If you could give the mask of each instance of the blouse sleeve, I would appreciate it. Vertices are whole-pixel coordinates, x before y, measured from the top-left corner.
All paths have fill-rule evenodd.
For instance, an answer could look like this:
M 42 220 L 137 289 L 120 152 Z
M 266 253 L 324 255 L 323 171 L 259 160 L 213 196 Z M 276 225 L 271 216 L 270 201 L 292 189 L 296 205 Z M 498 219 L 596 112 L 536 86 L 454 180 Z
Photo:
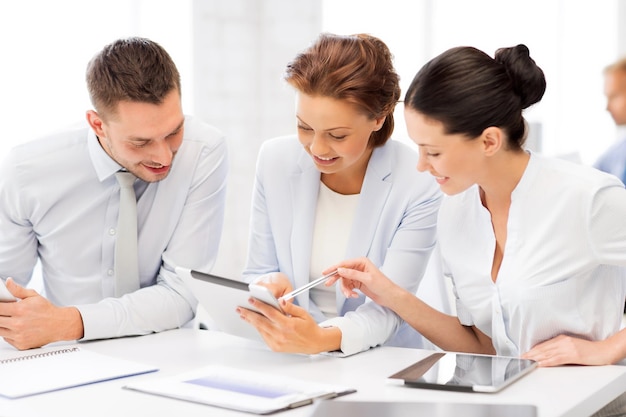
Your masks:
M 589 240 L 591 249 L 599 263 L 613 265 L 626 266 L 626 191 L 623 186 L 615 185 L 601 188 L 594 195 L 590 203 L 589 218 Z

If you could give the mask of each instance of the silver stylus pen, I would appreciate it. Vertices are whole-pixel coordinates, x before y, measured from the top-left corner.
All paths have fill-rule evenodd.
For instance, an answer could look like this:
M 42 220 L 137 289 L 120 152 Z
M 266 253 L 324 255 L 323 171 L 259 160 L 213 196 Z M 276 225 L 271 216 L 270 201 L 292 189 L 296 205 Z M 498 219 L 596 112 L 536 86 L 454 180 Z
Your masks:
M 335 271 L 314 280 L 305 285 L 290 292 L 280 297 L 279 296 L 279 300 L 283 300 L 287 301 L 292 299 L 299 294 L 308 290 L 316 286 L 325 282 L 329 278 L 338 273 L 335 269 Z

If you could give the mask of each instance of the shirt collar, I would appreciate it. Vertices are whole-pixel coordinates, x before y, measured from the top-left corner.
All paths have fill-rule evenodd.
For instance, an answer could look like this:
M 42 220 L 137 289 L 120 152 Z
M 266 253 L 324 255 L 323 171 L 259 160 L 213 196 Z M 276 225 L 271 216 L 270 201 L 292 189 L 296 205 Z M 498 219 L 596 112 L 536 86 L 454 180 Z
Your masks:
M 521 178 L 517 185 L 513 190 L 511 194 L 511 201 L 518 197 L 518 195 L 523 195 L 525 192 L 531 185 L 535 176 L 537 173 L 539 161 L 538 160 L 538 156 L 529 150 L 525 150 L 529 155 L 529 160 L 527 165 Z
M 123 168 L 106 153 L 100 144 L 96 135 L 92 129 L 88 129 L 88 149 L 90 157 L 98 178 L 101 183 L 115 174 L 118 171 Z

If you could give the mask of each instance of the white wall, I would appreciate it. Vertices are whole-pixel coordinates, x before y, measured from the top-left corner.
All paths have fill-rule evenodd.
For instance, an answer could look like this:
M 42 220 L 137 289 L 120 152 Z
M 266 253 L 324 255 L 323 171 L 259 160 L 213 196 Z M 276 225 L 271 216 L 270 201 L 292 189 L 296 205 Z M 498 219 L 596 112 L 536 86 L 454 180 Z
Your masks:
M 294 94 L 282 78 L 287 63 L 316 37 L 321 28 L 321 4 L 319 0 L 268 0 L 262 1 L 240 0 L 195 0 L 193 4 L 194 50 L 194 86 L 196 114 L 222 130 L 229 141 L 231 166 L 227 197 L 227 210 L 219 257 L 213 273 L 239 277 L 245 264 L 249 226 L 248 222 L 257 152 L 262 142 L 276 136 L 295 133 Z

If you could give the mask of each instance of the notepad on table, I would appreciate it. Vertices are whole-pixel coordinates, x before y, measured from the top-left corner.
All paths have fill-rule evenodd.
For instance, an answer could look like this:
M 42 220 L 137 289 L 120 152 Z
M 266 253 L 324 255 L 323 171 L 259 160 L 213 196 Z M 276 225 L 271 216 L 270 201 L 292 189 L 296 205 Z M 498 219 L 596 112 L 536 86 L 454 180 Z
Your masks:
M 105 355 L 74 346 L 37 349 L 36 353 L 13 354 L 10 358 L 4 353 L 0 359 L 0 395 L 9 398 L 19 398 L 89 384 L 156 371 L 157 368 L 141 363 Z
M 137 381 L 129 383 L 124 388 L 157 395 L 214 406 L 258 414 L 266 414 L 310 404 L 316 399 L 328 399 L 356 392 L 356 390 L 346 387 L 291 378 L 219 365 L 211 365 L 192 371 L 174 376 Z

